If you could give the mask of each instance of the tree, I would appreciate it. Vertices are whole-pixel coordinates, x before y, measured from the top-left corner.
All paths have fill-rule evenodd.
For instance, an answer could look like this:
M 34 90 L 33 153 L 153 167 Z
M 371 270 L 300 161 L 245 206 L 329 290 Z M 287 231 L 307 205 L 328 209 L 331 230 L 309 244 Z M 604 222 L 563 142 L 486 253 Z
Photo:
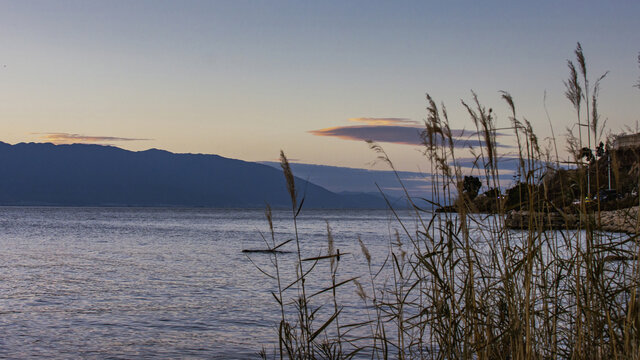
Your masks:
M 587 147 L 583 147 L 580 153 L 580 159 L 585 159 L 589 162 L 587 163 L 591 163 L 595 158 L 592 151 Z
M 483 186 L 479 178 L 474 176 L 465 176 L 463 182 L 463 193 L 468 196 L 469 199 L 472 200 L 476 198 L 480 189 Z
M 499 188 L 491 188 L 484 193 L 484 197 L 485 196 L 490 199 L 498 199 L 501 194 L 501 192 Z
M 600 158 L 604 156 L 606 152 L 604 143 L 602 142 L 600 142 L 598 146 L 596 148 L 596 155 L 599 159 Z

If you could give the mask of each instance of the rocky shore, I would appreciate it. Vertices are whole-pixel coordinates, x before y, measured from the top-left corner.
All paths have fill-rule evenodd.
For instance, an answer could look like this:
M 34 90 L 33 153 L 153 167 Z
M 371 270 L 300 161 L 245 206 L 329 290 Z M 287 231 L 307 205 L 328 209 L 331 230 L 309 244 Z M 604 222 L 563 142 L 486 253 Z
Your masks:
M 532 220 L 530 211 L 512 211 L 508 213 L 504 223 L 506 227 L 514 229 L 527 229 L 531 220 L 538 224 L 541 222 L 544 227 L 548 229 L 575 229 L 579 227 L 581 222 L 589 221 L 602 231 L 618 232 L 634 234 L 638 234 L 639 224 L 639 206 L 627 208 L 616 210 L 595 212 L 588 215 L 589 219 L 584 214 L 580 217 L 574 214 L 550 213 L 545 214 L 535 213 Z

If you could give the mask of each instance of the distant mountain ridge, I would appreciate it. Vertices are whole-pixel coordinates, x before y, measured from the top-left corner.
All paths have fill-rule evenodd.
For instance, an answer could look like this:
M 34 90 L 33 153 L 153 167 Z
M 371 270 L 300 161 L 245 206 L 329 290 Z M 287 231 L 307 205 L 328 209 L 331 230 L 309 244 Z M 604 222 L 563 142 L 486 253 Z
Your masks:
M 156 149 L 134 152 L 111 146 L 82 144 L 58 145 L 47 143 L 21 143 L 12 145 L 0 141 L 0 205 L 104 206 L 184 206 L 207 207 L 263 207 L 267 204 L 273 207 L 290 207 L 290 200 L 282 172 L 270 166 L 212 155 L 198 154 L 178 154 Z M 305 207 L 316 208 L 378 208 L 386 206 L 380 198 L 366 194 L 338 194 L 296 177 L 296 185 L 299 197 L 305 196 Z
M 410 195 L 417 198 L 430 196 L 430 191 L 425 190 L 428 180 L 426 175 L 418 172 L 374 170 L 300 163 L 291 163 L 291 167 L 294 173 L 301 178 L 306 179 L 333 192 L 346 194 L 356 192 L 374 194 L 380 197 L 380 190 L 387 196 L 394 199 L 405 198 L 405 188 Z M 278 168 L 279 163 L 266 161 L 259 163 Z

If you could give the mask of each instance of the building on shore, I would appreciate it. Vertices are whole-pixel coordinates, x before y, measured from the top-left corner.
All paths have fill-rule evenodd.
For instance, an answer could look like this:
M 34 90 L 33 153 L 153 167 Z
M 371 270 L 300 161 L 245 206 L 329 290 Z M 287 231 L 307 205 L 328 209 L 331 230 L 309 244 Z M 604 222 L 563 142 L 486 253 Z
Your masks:
M 622 150 L 634 148 L 640 148 L 640 132 L 635 134 L 627 135 L 620 135 L 615 138 L 612 145 L 612 150 Z

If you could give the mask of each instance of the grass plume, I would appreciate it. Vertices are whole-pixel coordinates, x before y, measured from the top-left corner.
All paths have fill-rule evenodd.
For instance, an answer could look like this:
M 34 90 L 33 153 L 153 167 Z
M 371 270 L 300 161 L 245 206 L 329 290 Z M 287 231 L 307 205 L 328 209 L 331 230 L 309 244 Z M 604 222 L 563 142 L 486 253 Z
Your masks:
M 601 190 L 600 167 L 609 164 L 606 157 L 592 157 L 583 162 L 582 115 L 586 116 L 589 140 L 600 141 L 604 130 L 598 107 L 600 84 L 606 73 L 591 84 L 588 79 L 586 59 L 582 47 L 578 42 L 575 52 L 577 66 L 568 60 L 569 75 L 565 95 L 576 112 L 578 123 L 578 137 L 569 132 L 566 142 L 574 156 L 575 169 L 571 172 L 561 166 L 555 138 L 547 148 L 540 143 L 531 122 L 519 114 L 513 97 L 506 91 L 499 92 L 508 107 L 508 125 L 498 128 L 498 115 L 472 92 L 470 101 L 461 101 L 481 146 L 471 149 L 475 162 L 470 170 L 462 166 L 446 107 L 427 94 L 427 111 L 422 134 L 423 151 L 429 167 L 430 196 L 426 199 L 414 198 L 405 193 L 409 210 L 415 220 L 408 224 L 387 201 L 402 231 L 389 236 L 385 260 L 375 259 L 362 238 L 357 240 L 368 271 L 360 277 L 342 278 L 339 270 L 349 264 L 336 248 L 334 234 L 327 222 L 327 253 L 305 257 L 296 222 L 301 208 L 297 203 L 294 178 L 285 155 L 281 152 L 281 163 L 292 204 L 292 215 L 297 249 L 296 278 L 287 286 L 280 286 L 281 272 L 275 270 L 279 294 L 274 294 L 283 316 L 279 326 L 279 356 L 298 359 L 330 358 L 405 359 L 538 359 L 559 358 L 640 359 L 640 244 L 638 211 L 631 207 L 619 215 L 635 227 L 635 233 L 614 233 L 602 230 L 599 224 L 601 199 L 586 198 L 591 188 Z M 517 145 L 517 167 L 514 186 L 505 193 L 496 136 L 499 132 L 512 131 Z M 480 177 L 485 188 L 492 190 L 477 196 L 492 204 L 492 214 L 479 213 L 475 201 L 465 194 L 464 181 L 469 172 Z M 352 282 L 351 289 L 362 302 L 361 319 L 345 319 L 339 295 Z M 327 283 L 310 296 L 305 289 L 306 276 L 325 260 L 328 264 Z M 393 163 L 379 143 L 369 142 L 370 149 L 395 172 Z M 616 182 L 624 183 L 623 158 L 619 157 L 611 164 Z M 435 212 L 425 209 L 424 203 L 452 211 Z M 523 215 L 519 226 L 509 225 L 517 214 Z M 313 302 L 328 294 L 324 307 Z M 296 297 L 288 302 L 292 289 L 297 289 Z M 266 217 L 273 235 L 270 210 Z M 631 185 L 638 189 L 638 179 Z M 564 220 L 553 226 L 558 217 Z M 590 183 L 589 174 L 596 178 Z

